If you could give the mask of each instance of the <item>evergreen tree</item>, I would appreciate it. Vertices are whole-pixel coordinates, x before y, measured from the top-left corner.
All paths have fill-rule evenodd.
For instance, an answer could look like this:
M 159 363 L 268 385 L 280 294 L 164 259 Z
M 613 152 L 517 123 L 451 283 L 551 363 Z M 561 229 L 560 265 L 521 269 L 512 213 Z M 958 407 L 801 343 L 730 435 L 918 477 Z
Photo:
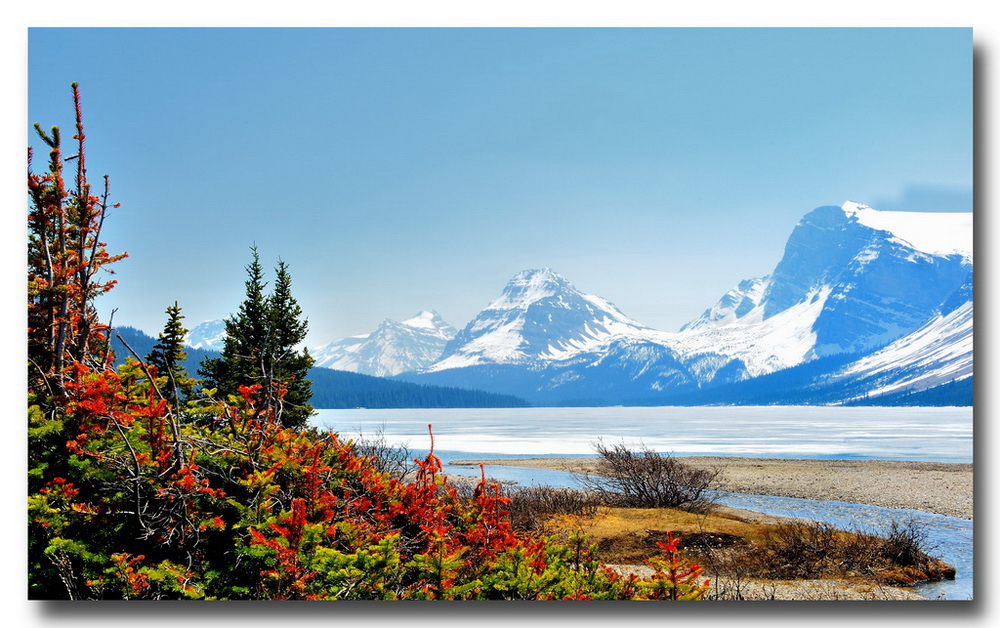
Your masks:
M 205 386 L 216 390 L 219 395 L 224 396 L 237 393 L 240 385 L 264 384 L 262 362 L 266 344 L 267 326 L 265 286 L 263 271 L 255 245 L 251 248 L 253 260 L 246 268 L 248 275 L 245 285 L 246 295 L 236 314 L 225 320 L 226 333 L 221 358 L 211 358 L 203 361 L 198 372 L 203 376 Z
M 272 380 L 279 381 L 286 387 L 286 393 L 280 401 L 282 420 L 286 426 L 303 426 L 314 409 L 308 403 L 312 395 L 311 382 L 305 378 L 315 361 L 304 347 L 300 352 L 295 348 L 305 340 L 309 324 L 301 318 L 303 312 L 291 292 L 291 278 L 286 264 L 280 260 L 276 269 L 275 287 L 267 303 L 270 320 L 270 360 Z
M 184 349 L 184 341 L 188 332 L 181 322 L 184 317 L 176 300 L 174 305 L 167 308 L 168 320 L 158 337 L 157 342 L 146 357 L 146 361 L 151 365 L 156 367 L 159 376 L 166 378 L 166 385 L 175 407 L 179 409 L 184 401 L 191 397 L 198 382 L 193 378 L 189 377 L 183 363 L 187 358 L 187 354 Z
M 311 396 L 311 384 L 305 377 L 314 360 L 304 350 L 299 352 L 294 348 L 306 337 L 307 323 L 299 320 L 301 309 L 291 294 L 291 279 L 285 264 L 279 261 L 275 291 L 270 297 L 265 294 L 266 283 L 256 247 L 251 247 L 253 258 L 247 268 L 246 295 L 237 314 L 225 320 L 226 334 L 221 357 L 203 361 L 199 372 L 205 379 L 205 386 L 216 389 L 220 395 L 236 395 L 240 386 L 260 384 L 259 409 L 263 411 L 273 410 L 283 425 L 297 427 L 303 425 L 313 409 L 307 402 Z M 288 391 L 283 397 L 278 395 L 279 385 Z

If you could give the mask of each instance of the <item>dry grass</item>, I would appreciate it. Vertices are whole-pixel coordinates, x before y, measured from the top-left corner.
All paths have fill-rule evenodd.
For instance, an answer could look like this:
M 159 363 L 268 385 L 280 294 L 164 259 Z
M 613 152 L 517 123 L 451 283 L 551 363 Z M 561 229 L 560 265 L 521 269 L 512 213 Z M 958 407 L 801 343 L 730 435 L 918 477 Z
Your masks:
M 788 521 L 752 521 L 732 512 L 721 510 L 699 513 L 670 509 L 601 507 L 593 516 L 558 515 L 546 521 L 547 531 L 565 535 L 574 529 L 582 529 L 597 547 L 598 559 L 626 571 L 641 571 L 644 561 L 658 552 L 656 542 L 664 540 L 668 531 L 681 539 L 680 547 L 694 561 L 704 566 L 713 583 L 712 598 L 717 599 L 886 599 L 906 595 L 890 589 L 923 581 L 954 577 L 953 568 L 922 553 L 918 547 L 919 539 L 912 529 L 900 525 L 887 539 L 839 531 L 825 525 Z M 801 597 L 794 598 L 796 587 Z

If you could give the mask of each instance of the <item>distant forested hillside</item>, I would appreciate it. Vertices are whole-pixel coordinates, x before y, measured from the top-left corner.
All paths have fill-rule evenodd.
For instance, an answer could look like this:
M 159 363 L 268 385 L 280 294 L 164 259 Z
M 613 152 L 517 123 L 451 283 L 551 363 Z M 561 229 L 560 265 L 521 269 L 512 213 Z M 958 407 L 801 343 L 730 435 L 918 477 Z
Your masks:
M 414 384 L 354 373 L 324 368 L 312 368 L 308 375 L 313 384 L 313 395 L 311 403 L 315 409 L 369 408 L 449 408 L 472 407 L 525 407 L 530 404 L 516 396 L 495 394 L 476 390 Z M 156 343 L 156 339 L 133 327 L 123 326 L 114 330 L 140 358 L 146 356 Z M 198 365 L 207 357 L 220 357 L 218 352 L 187 347 L 187 360 L 183 363 L 189 375 L 197 376 Z M 122 363 L 131 353 L 114 334 L 111 342 L 118 363 Z
M 525 407 L 530 404 L 515 396 L 495 394 L 481 391 L 446 387 L 418 385 L 355 373 L 324 368 L 312 368 L 309 374 L 312 381 L 314 393 L 311 404 L 318 409 L 357 408 L 462 408 L 485 407 Z
M 126 357 L 132 357 L 130 352 L 116 336 L 120 335 L 122 339 L 140 358 L 144 358 L 152 349 L 156 342 L 155 338 L 138 329 L 127 326 L 115 327 L 112 334 L 112 350 L 114 351 L 116 364 L 124 363 Z M 201 361 L 209 357 L 219 357 L 220 353 L 201 349 L 196 349 L 189 347 L 184 347 L 188 358 L 182 363 L 190 376 L 197 377 L 197 370 Z
M 656 397 L 637 399 L 622 405 L 672 405 L 685 406 L 708 405 L 813 405 L 820 404 L 866 406 L 973 406 L 973 386 L 971 377 L 918 392 L 903 392 L 877 396 L 864 396 L 874 385 L 868 380 L 847 378 L 834 382 L 829 381 L 828 374 L 864 355 L 844 353 L 825 357 L 751 379 L 711 387 L 664 393 Z
M 972 376 L 964 379 L 947 383 L 940 386 L 916 392 L 906 391 L 890 394 L 862 398 L 843 404 L 855 406 L 971 406 L 974 394 L 974 381 Z

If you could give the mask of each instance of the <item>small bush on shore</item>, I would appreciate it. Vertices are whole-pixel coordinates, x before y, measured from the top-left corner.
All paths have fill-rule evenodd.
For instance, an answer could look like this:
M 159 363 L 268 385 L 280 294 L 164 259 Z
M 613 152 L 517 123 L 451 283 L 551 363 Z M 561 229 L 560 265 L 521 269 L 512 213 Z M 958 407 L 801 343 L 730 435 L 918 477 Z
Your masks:
M 600 456 L 597 473 L 593 475 L 581 475 L 580 480 L 585 489 L 596 494 L 602 503 L 613 506 L 641 508 L 677 508 L 694 512 L 703 511 L 712 504 L 708 493 L 714 483 L 719 471 L 699 469 L 683 463 L 669 456 L 662 455 L 646 447 L 634 451 L 622 444 L 610 446 L 599 443 L 594 448 Z
M 882 534 L 841 531 L 826 523 L 810 522 L 793 522 L 764 527 L 761 536 L 738 553 L 713 555 L 699 552 L 699 557 L 716 573 L 754 573 L 756 578 L 785 580 L 857 577 L 868 579 L 880 584 L 906 586 L 921 582 L 955 578 L 954 568 L 928 555 L 922 547 L 924 535 L 917 525 L 894 523 Z
M 548 519 L 556 515 L 568 515 L 578 517 L 592 517 L 596 515 L 601 502 L 593 494 L 576 490 L 544 487 L 515 487 L 507 490 L 507 495 L 512 499 L 509 505 L 511 524 L 517 529 L 527 531 L 540 531 Z

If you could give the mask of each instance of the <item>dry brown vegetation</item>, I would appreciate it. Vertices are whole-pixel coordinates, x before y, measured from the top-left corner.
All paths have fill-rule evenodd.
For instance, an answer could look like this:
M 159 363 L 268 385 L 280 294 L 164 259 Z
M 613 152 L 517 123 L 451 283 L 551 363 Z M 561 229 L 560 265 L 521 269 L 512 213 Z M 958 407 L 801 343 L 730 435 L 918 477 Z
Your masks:
M 623 572 L 644 573 L 644 561 L 657 553 L 657 545 L 670 533 L 680 539 L 680 548 L 694 561 L 705 567 L 706 576 L 712 580 L 711 599 L 898 599 L 907 597 L 906 592 L 892 588 L 954 577 L 954 568 L 925 554 L 920 530 L 910 525 L 894 525 L 882 535 L 843 532 L 825 524 L 769 517 L 723 507 L 695 512 L 672 508 L 632 508 L 601 505 L 593 494 L 565 489 L 506 487 L 506 492 L 511 498 L 512 520 L 518 528 L 566 537 L 574 530 L 582 530 L 596 546 L 596 559 Z
M 631 451 L 623 446 L 599 447 L 599 457 L 586 459 L 514 460 L 496 462 L 573 471 L 583 476 L 585 490 L 507 487 L 513 524 L 520 529 L 566 536 L 573 530 L 583 530 L 596 545 L 597 559 L 625 573 L 644 574 L 643 562 L 658 551 L 657 545 L 671 533 L 687 556 L 704 567 L 712 582 L 711 599 L 905 599 L 917 596 L 895 587 L 955 577 L 954 568 L 928 555 L 924 533 L 913 524 L 894 524 L 881 533 L 845 532 L 823 523 L 785 519 L 713 505 L 707 495 L 720 479 L 720 468 L 706 463 L 717 460 L 680 461 L 646 449 Z M 815 471 L 816 461 L 771 461 L 749 460 L 741 462 L 764 470 L 769 478 L 779 467 L 790 482 L 801 478 L 802 465 Z M 941 469 L 879 463 L 878 470 L 935 473 Z M 861 471 L 859 465 L 839 464 L 851 471 Z
M 802 582 L 802 599 L 836 597 L 838 589 L 879 590 L 878 596 L 885 597 L 884 587 L 907 586 L 920 582 L 954 577 L 954 568 L 928 556 L 920 548 L 919 530 L 905 525 L 894 526 L 885 537 L 839 531 L 824 524 L 795 521 L 750 521 L 731 511 L 716 509 L 709 512 L 693 513 L 677 509 L 600 507 L 591 515 L 551 515 L 543 525 L 548 532 L 564 534 L 575 528 L 583 529 L 597 548 L 597 558 L 622 570 L 640 572 L 643 561 L 656 553 L 656 541 L 662 541 L 669 531 L 681 539 L 680 547 L 694 561 L 704 566 L 713 583 L 712 596 L 716 599 L 742 599 L 751 595 L 760 596 L 770 583 L 772 593 L 779 585 L 786 588 Z M 833 586 L 823 588 L 814 581 L 826 581 Z

